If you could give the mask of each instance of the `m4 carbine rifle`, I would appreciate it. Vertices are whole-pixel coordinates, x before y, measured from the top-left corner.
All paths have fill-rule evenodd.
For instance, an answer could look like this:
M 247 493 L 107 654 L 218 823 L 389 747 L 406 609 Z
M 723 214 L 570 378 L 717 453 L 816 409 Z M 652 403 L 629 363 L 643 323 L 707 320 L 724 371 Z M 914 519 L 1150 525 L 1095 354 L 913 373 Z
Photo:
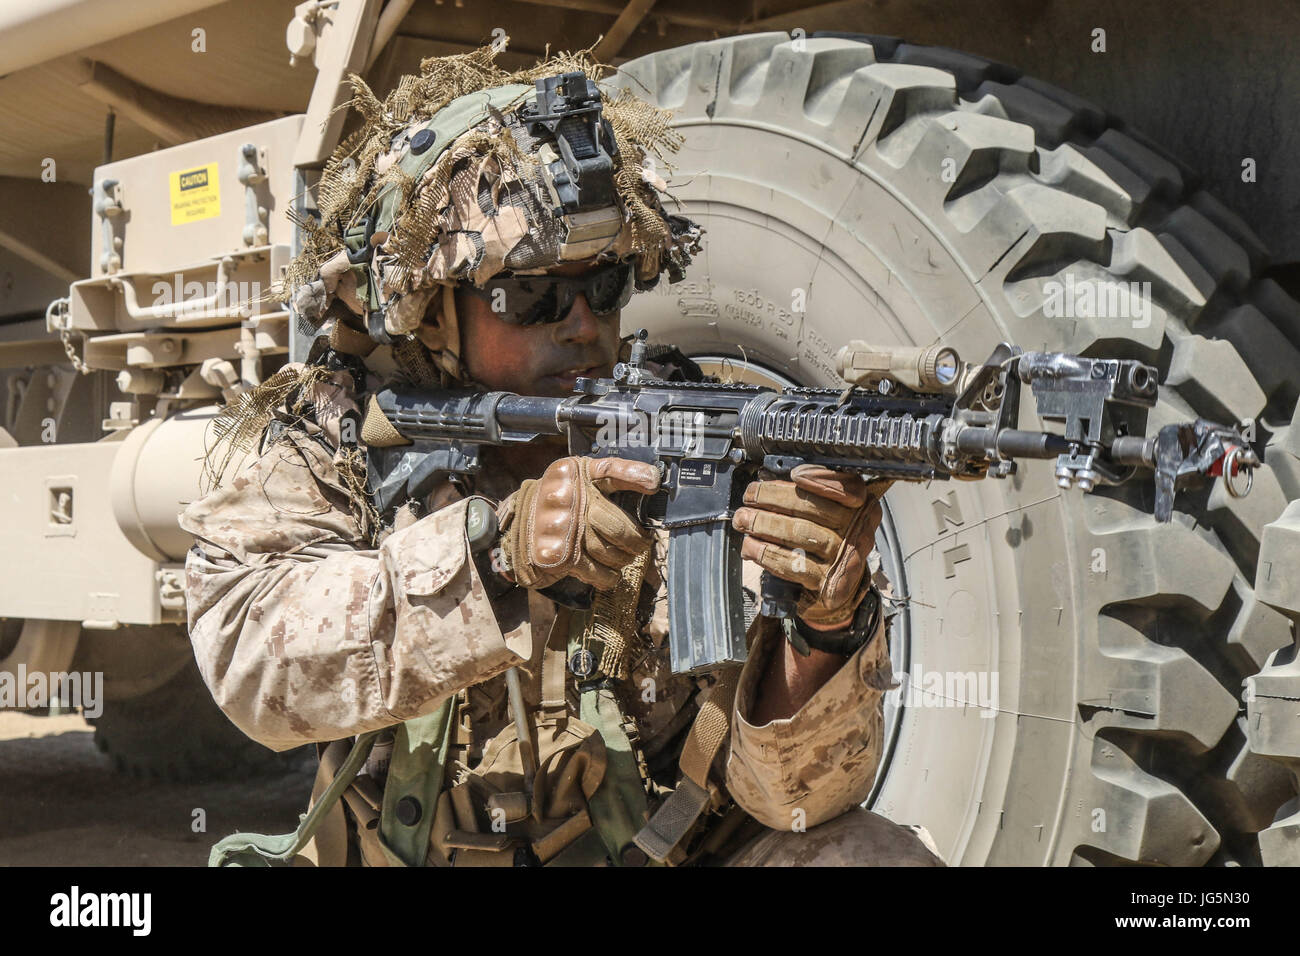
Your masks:
M 1259 458 L 1236 429 L 1203 420 L 1166 426 L 1145 438 L 1147 412 L 1158 400 L 1157 369 L 1137 361 L 1082 357 L 1058 352 L 1026 352 L 1003 342 L 981 366 L 962 363 L 950 347 L 873 347 L 856 340 L 840 350 L 836 364 L 847 385 L 843 390 L 797 387 L 780 390 L 743 383 L 664 381 L 644 366 L 646 332 L 640 331 L 627 362 L 616 365 L 610 379 L 578 378 L 572 395 L 562 398 L 524 396 L 498 391 L 388 389 L 373 397 L 385 417 L 410 444 L 369 449 L 369 486 L 380 512 L 428 494 L 435 481 L 447 475 L 471 475 L 480 468 L 480 446 L 525 444 L 550 436 L 565 436 L 572 455 L 621 457 L 656 464 L 662 485 L 652 497 L 623 493 L 619 501 L 645 525 L 669 529 L 668 580 L 671 657 L 674 673 L 694 673 L 744 661 L 746 649 L 741 582 L 740 536 L 730 525 L 746 486 L 762 469 L 781 477 L 803 462 L 900 481 L 1003 478 L 1015 473 L 1019 459 L 1055 459 L 1058 485 L 1087 491 L 1128 481 L 1140 471 L 1154 471 L 1154 519 L 1169 521 L 1176 488 L 1219 475 L 1236 498 L 1248 493 Z M 763 573 L 761 613 L 791 620 L 800 587 Z M 1041 419 L 1064 424 L 1063 433 L 1017 429 L 1022 383 L 1031 387 Z M 590 588 L 568 580 L 567 604 L 590 603 Z

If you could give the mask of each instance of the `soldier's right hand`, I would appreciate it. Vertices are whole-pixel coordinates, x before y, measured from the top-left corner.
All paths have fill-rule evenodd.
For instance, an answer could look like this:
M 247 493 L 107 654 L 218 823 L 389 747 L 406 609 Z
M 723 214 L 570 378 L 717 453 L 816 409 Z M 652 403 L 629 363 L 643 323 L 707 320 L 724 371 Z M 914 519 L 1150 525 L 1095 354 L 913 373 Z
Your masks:
M 650 545 L 651 535 L 605 495 L 625 490 L 649 495 L 659 487 L 659 473 L 653 465 L 619 458 L 566 457 L 551 463 L 539 479 L 527 479 L 499 508 L 502 554 L 508 571 L 520 586 L 540 590 L 570 576 L 599 589 L 611 589 L 620 581 L 621 570 Z

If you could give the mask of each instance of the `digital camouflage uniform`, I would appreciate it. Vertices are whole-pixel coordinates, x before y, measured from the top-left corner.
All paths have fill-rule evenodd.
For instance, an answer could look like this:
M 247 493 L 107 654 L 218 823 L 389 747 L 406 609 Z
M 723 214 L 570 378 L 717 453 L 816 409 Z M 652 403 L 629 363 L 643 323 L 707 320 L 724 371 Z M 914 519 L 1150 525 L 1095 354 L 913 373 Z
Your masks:
M 368 433 L 348 429 L 364 418 L 363 396 L 395 376 L 432 387 L 462 380 L 450 294 L 439 319 L 447 348 L 416 354 L 405 334 L 455 281 L 481 282 L 504 268 L 539 272 L 564 256 L 564 231 L 550 237 L 528 226 L 536 211 L 504 187 L 524 181 L 496 145 L 485 157 L 477 132 L 500 133 L 503 117 L 496 111 L 459 139 L 420 178 L 423 190 L 436 190 L 426 261 L 412 271 L 398 228 L 376 238 L 377 253 L 363 271 L 322 241 L 299 276 L 294 310 L 329 334 L 334 354 L 320 340 L 308 365 L 287 366 L 231 415 L 223 437 L 248 457 L 228 468 L 220 486 L 185 510 L 180 525 L 196 539 L 187 562 L 187 614 L 198 666 L 219 707 L 250 737 L 277 751 L 326 741 L 315 796 L 323 794 L 352 737 L 399 725 L 415 729 L 453 703 L 439 772 L 432 821 L 425 860 L 429 865 L 645 862 L 624 840 L 629 822 L 611 823 L 610 792 L 620 786 L 635 830 L 674 787 L 680 753 L 702 706 L 720 686 L 711 679 L 673 676 L 668 665 L 665 534 L 656 537 L 639 590 L 632 581 L 617 657 L 605 656 L 592 620 L 520 587 L 494 597 L 466 534 L 467 507 L 476 496 L 496 507 L 517 488 L 490 456 L 471 482 L 441 481 L 424 501 L 380 517 L 357 489 Z M 868 795 L 882 752 L 882 694 L 892 685 L 882 617 L 873 636 L 790 719 L 751 724 L 757 678 L 784 637 L 772 621 L 758 616 L 751 625 L 749 657 L 736 686 L 728 736 L 713 764 L 712 809 L 671 862 L 939 864 L 912 832 L 856 808 Z M 299 861 L 395 863 L 380 821 L 392 734 L 381 734 L 364 767 Z M 650 284 L 662 268 L 680 273 L 699 234 L 692 224 L 662 216 L 651 177 L 638 177 L 641 206 L 660 216 L 659 232 L 631 226 L 638 213 L 620 192 L 618 231 L 593 240 L 603 256 L 637 259 L 637 278 Z M 540 763 L 531 791 L 503 673 L 516 665 Z M 363 157 L 360 181 L 373 183 L 403 152 L 398 145 Z M 582 698 L 566 660 L 581 645 L 604 668 L 587 677 Z M 387 343 L 377 347 L 363 335 L 367 298 L 382 305 Z M 395 110 L 390 96 L 383 121 L 414 131 L 428 112 Z M 640 142 L 620 136 L 620 151 L 646 154 Z M 346 369 L 327 365 L 329 354 L 350 356 Z M 570 260 L 592 255 L 589 244 L 567 250 Z M 747 565 L 748 587 L 756 591 L 757 570 Z M 507 819 L 507 841 L 492 824 Z

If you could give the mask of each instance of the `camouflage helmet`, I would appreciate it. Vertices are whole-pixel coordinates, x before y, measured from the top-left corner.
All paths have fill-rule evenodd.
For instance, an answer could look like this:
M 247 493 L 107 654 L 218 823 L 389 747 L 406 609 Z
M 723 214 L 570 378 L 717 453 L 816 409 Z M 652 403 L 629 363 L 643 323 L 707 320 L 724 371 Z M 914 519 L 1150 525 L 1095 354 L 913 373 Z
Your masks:
M 512 74 L 495 66 L 496 49 L 485 48 L 464 55 L 427 59 L 381 103 L 358 76 L 350 77 L 362 126 L 341 144 L 324 168 L 318 189 L 319 219 L 297 219 L 304 231 L 303 251 L 289 266 L 281 292 L 303 324 L 316 331 L 329 319 L 374 341 L 394 344 L 394 356 L 417 347 L 445 380 L 463 380 L 453 290 L 461 282 L 481 287 L 497 274 L 535 275 L 568 261 L 632 261 L 638 289 L 650 288 L 664 271 L 676 282 L 699 248 L 700 230 L 692 221 L 665 213 L 660 197 L 667 187 L 656 171 L 681 140 L 668 126 L 669 115 L 625 90 L 608 97 L 596 84 L 604 69 L 584 53 L 562 54 Z M 428 313 L 437 315 L 437 325 L 423 335 L 428 351 L 412 335 Z

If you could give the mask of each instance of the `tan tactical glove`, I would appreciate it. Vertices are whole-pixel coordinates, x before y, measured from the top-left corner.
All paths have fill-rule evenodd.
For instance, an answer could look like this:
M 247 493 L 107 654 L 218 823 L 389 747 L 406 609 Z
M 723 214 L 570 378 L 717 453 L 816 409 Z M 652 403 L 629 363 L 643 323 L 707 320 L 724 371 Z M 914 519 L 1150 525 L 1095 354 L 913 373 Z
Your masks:
M 653 536 L 604 495 L 620 490 L 651 494 L 659 487 L 659 473 L 653 465 L 625 459 L 568 457 L 553 462 L 539 479 L 528 479 L 501 504 L 498 517 L 502 528 L 500 545 L 507 569 L 521 587 L 543 589 L 570 575 L 599 589 L 613 588 L 620 581 L 620 571 L 648 546 Z
M 807 624 L 826 631 L 847 626 L 870 586 L 868 560 L 882 515 L 879 499 L 893 482 L 884 479 L 868 485 L 861 477 L 806 463 L 791 470 L 791 480 L 762 480 L 751 483 L 744 492 L 744 506 L 736 510 L 732 527 L 745 534 L 741 555 L 783 579 L 801 584 L 804 588 L 798 604 L 798 614 Z

